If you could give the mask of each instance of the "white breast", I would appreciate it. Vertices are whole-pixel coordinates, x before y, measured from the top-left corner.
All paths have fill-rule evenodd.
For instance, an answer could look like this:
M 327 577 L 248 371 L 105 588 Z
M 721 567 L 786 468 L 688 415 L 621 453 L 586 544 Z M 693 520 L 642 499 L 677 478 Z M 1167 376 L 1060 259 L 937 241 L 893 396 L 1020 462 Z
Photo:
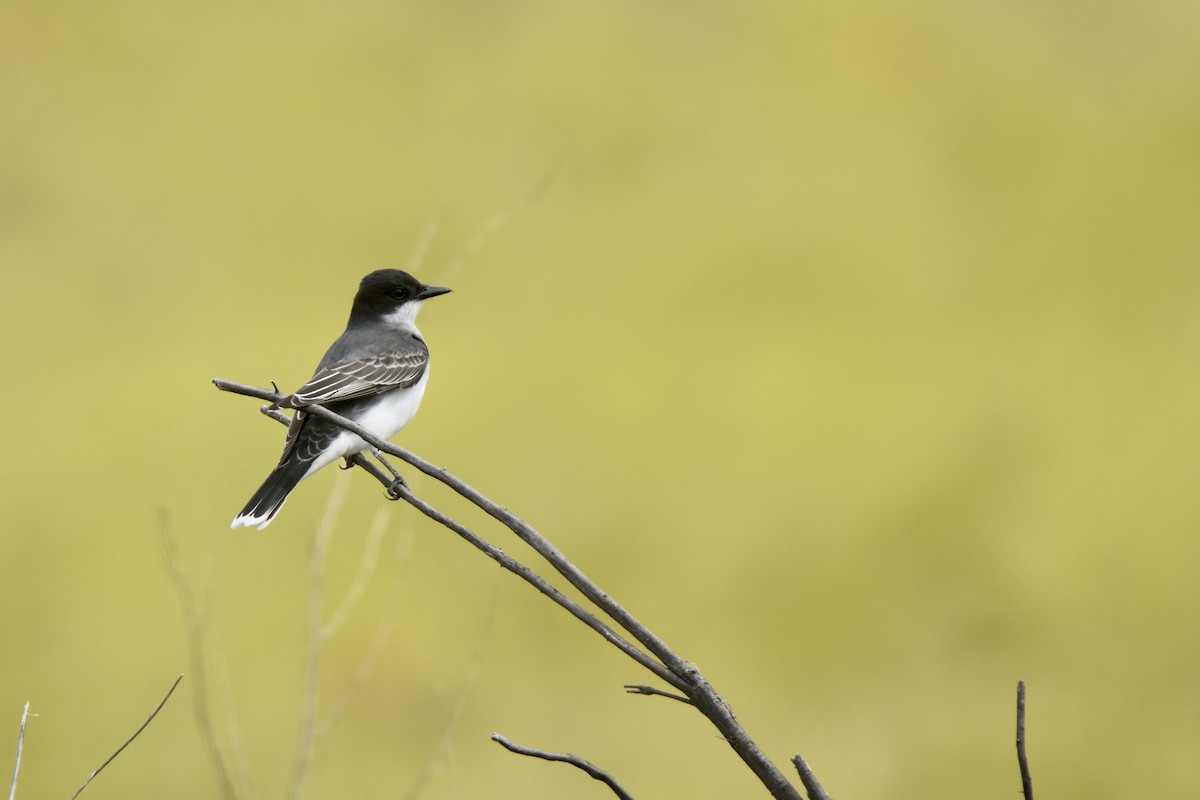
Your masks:
M 369 431 L 384 440 L 389 439 L 411 422 L 421 404 L 429 375 L 429 366 L 416 384 L 406 389 L 396 389 L 381 395 L 377 403 L 357 421 Z M 326 451 L 313 462 L 305 477 L 338 459 L 367 449 L 369 445 L 356 435 L 343 430 Z

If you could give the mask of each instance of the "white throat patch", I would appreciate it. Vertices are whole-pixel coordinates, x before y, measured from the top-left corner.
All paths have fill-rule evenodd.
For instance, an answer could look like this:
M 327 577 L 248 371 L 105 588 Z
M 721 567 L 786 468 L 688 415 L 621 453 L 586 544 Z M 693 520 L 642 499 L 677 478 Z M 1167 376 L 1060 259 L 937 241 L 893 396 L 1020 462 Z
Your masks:
M 384 322 L 391 327 L 406 331 L 416 331 L 415 320 L 424 300 L 404 302 L 396 309 L 383 317 Z

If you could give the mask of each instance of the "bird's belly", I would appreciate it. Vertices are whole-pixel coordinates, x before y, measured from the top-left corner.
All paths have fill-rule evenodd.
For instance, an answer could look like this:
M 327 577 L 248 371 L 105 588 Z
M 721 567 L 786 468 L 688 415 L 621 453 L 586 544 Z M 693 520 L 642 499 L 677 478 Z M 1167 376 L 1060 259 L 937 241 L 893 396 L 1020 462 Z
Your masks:
M 428 367 L 419 381 L 410 388 L 393 390 L 377 397 L 375 402 L 353 416 L 360 425 L 381 439 L 387 440 L 412 421 L 421 403 L 428 378 Z M 328 448 L 314 462 L 308 471 L 306 477 L 339 458 L 359 452 L 370 447 L 362 438 L 348 431 L 342 431 Z
M 362 426 L 382 439 L 388 439 L 412 421 L 422 401 L 428 376 L 428 368 L 417 384 L 408 389 L 397 389 L 380 395 L 377 402 L 364 411 L 358 421 Z

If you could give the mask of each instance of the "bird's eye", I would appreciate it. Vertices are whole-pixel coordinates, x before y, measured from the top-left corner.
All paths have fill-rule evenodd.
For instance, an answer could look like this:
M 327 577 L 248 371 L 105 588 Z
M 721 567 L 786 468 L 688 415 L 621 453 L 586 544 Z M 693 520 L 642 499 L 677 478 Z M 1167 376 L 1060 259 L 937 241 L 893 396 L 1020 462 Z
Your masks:
M 403 288 L 397 288 L 392 291 L 391 294 L 392 297 L 398 300 L 402 300 L 406 298 L 407 294 L 407 290 Z

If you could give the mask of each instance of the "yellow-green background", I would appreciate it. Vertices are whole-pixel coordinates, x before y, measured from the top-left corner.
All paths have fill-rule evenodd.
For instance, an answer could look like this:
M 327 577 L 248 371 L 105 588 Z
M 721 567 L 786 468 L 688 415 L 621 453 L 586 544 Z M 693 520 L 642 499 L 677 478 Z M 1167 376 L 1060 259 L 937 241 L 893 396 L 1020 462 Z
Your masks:
M 158 550 L 158 509 L 164 509 L 210 626 L 210 660 L 224 668 L 246 769 L 258 798 L 282 797 L 296 741 L 303 673 L 309 541 L 337 480 L 350 484 L 329 564 L 330 604 L 345 590 L 382 491 L 361 476 L 332 470 L 304 484 L 268 532 L 228 531 L 228 522 L 276 460 L 283 432 L 248 400 L 216 392 L 211 377 L 296 387 L 342 327 L 357 280 L 372 268 L 405 266 L 431 220 L 438 226 L 418 276 L 455 287 L 421 315 L 436 363 L 423 411 L 399 440 L 525 516 L 712 679 L 772 758 L 803 753 L 836 797 L 1012 798 L 1020 789 L 1012 743 L 1015 681 L 1028 681 L 1034 782 L 1047 797 L 1194 797 L 1200 794 L 1200 425 L 1197 420 L 1200 340 L 1200 6 L 1187 2 L 511 3 L 12 2 L 0 7 L 0 309 L 4 446 L 0 466 L 0 771 L 7 775 L 23 702 L 32 703 L 18 798 L 66 796 L 138 725 L 189 660 L 181 615 Z M 387 613 L 390 585 L 401 585 L 392 639 L 313 759 L 307 797 L 404 797 L 423 779 L 421 798 L 609 797 L 577 770 L 509 755 L 487 739 L 495 729 L 524 744 L 579 753 L 614 772 L 638 798 L 766 796 L 706 722 L 670 700 L 625 697 L 620 685 L 652 679 L 550 604 L 409 508 L 396 505 L 377 578 L 349 624 L 323 651 L 322 713 L 336 701 Z M 86 791 L 88 797 L 214 797 L 219 792 L 193 721 L 191 674 L 154 724 Z M 427 478 L 415 489 L 521 558 L 528 551 Z M 497 213 L 509 219 L 473 250 L 468 243 Z M 229 710 L 213 709 L 224 742 Z

